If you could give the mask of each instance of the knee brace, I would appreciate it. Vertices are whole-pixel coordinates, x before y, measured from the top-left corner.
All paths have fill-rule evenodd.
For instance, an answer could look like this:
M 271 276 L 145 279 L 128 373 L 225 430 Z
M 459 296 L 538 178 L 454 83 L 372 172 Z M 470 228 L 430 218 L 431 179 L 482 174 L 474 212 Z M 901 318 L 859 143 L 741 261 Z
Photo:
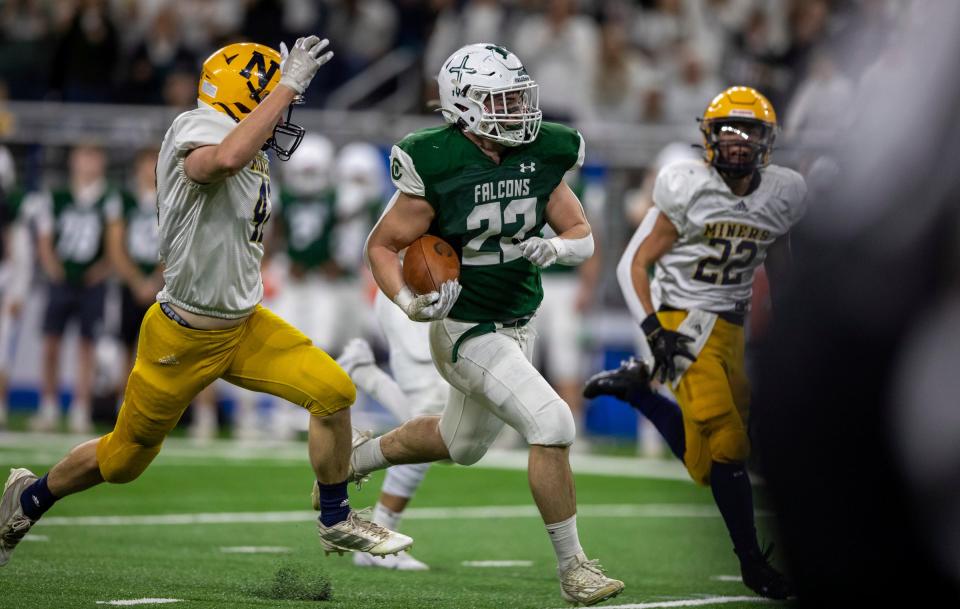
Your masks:
M 562 400 L 556 399 L 545 405 L 538 413 L 535 419 L 523 429 L 518 429 L 528 444 L 548 446 L 571 446 L 576 438 L 576 426 L 570 407 Z
M 423 480 L 430 465 L 429 463 L 421 463 L 417 464 L 410 464 L 398 465 L 388 468 L 384 482 L 381 491 L 398 497 L 409 498 L 413 496 Z
M 136 479 L 145 470 L 160 451 L 162 443 L 151 446 L 147 446 L 128 439 L 122 439 L 113 432 L 102 437 L 97 446 L 96 454 L 100 472 L 105 481 L 112 483 L 127 483 Z

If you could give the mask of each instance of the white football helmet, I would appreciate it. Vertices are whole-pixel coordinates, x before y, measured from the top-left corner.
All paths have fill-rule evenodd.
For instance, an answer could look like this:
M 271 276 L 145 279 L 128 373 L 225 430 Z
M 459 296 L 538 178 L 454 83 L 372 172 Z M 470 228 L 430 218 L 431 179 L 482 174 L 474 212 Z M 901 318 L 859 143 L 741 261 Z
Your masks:
M 318 194 L 331 187 L 334 156 L 334 146 L 328 138 L 315 134 L 307 134 L 303 139 L 296 152 L 284 166 L 283 176 L 285 185 L 295 196 L 308 196 Z
M 518 57 L 504 47 L 487 43 L 466 45 L 453 53 L 443 65 L 437 77 L 440 95 L 441 110 L 446 120 L 472 133 L 508 146 L 515 146 L 532 142 L 537 138 L 543 115 L 539 109 L 538 86 L 530 77 Z

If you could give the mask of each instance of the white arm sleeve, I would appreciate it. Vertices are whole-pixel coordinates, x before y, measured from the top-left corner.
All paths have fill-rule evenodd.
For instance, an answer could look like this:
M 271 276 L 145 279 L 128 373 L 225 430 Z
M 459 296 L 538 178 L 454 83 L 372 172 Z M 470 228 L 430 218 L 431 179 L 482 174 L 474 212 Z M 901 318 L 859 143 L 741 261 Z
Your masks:
M 626 303 L 632 315 L 638 324 L 644 320 L 648 314 L 644 309 L 639 299 L 632 276 L 632 268 L 635 255 L 642 243 L 651 233 L 658 217 L 661 212 L 656 208 L 651 208 L 629 242 L 617 266 L 617 278 Z
M 554 246 L 557 251 L 557 263 L 568 266 L 578 265 L 591 257 L 594 252 L 594 240 L 592 234 L 585 237 L 577 239 L 567 239 L 556 237 L 549 240 Z

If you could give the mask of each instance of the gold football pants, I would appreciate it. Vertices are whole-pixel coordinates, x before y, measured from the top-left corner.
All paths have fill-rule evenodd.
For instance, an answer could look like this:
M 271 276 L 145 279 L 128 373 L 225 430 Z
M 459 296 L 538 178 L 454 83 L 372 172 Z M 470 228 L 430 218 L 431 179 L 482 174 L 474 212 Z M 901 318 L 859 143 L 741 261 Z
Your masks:
M 744 368 L 744 333 L 742 327 L 718 318 L 708 339 L 696 360 L 683 375 L 674 393 L 682 411 L 686 443 L 684 462 L 691 477 L 699 484 L 709 485 L 712 462 L 736 463 L 745 462 L 749 455 L 750 447 L 747 431 L 750 397 L 750 389 Z M 688 313 L 683 311 L 662 311 L 657 314 L 663 327 L 676 331 Z
M 312 415 L 325 416 L 350 406 L 355 400 L 355 389 L 350 379 L 334 360 L 295 328 L 260 305 L 240 326 L 222 330 L 197 330 L 183 327 L 167 317 L 156 302 L 146 313 L 141 324 L 136 361 L 127 383 L 123 401 L 114 430 L 101 438 L 97 448 L 97 458 L 103 478 L 110 482 L 128 482 L 139 476 L 159 452 L 164 438 L 172 430 L 191 401 L 202 389 L 219 377 L 246 389 L 271 394 L 306 408 Z

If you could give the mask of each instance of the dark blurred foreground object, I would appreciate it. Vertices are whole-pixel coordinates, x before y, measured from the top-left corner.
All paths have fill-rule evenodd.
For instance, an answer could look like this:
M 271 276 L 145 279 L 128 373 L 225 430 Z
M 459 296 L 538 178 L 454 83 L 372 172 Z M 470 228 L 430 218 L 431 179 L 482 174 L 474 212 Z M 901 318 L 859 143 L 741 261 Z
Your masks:
M 854 125 L 843 137 L 837 155 L 842 172 L 830 187 L 813 193 L 807 222 L 796 238 L 800 256 L 790 285 L 778 302 L 769 338 L 759 351 L 754 409 L 755 439 L 782 534 L 782 547 L 804 608 L 892 605 L 960 606 L 960 379 L 960 348 L 947 337 L 960 341 L 960 271 L 960 158 L 954 150 L 960 135 L 955 109 L 960 106 L 960 77 L 951 64 L 960 51 L 960 3 L 937 1 L 907 7 L 893 40 L 877 61 L 878 68 L 861 86 Z M 948 48 L 931 55 L 927 40 L 942 40 Z

